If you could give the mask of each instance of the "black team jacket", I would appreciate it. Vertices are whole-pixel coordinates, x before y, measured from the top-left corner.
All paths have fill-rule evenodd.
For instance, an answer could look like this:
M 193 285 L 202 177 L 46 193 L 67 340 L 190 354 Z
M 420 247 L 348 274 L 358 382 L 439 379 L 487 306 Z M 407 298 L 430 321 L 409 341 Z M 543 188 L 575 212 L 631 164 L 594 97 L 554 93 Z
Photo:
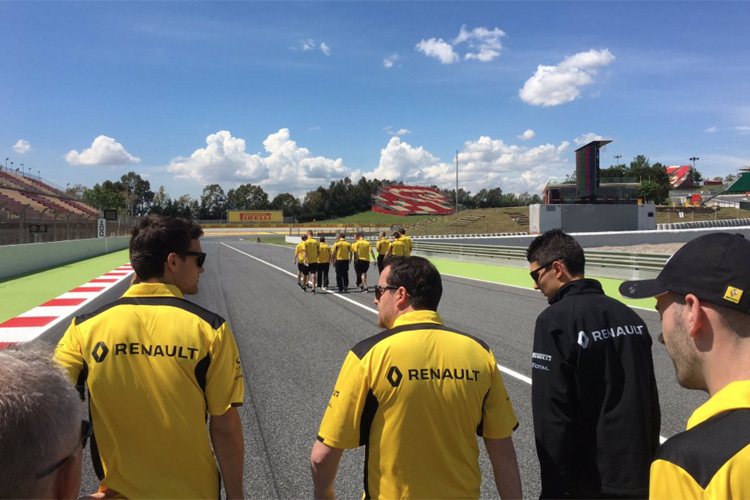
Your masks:
M 532 361 L 532 404 L 536 445 L 541 468 L 542 498 L 586 498 L 607 495 L 639 496 L 644 498 L 648 496 L 649 468 L 659 444 L 660 412 L 651 351 L 653 341 L 644 322 L 631 308 L 605 295 L 598 280 L 582 279 L 565 284 L 549 302 L 550 306 L 539 315 L 536 323 Z

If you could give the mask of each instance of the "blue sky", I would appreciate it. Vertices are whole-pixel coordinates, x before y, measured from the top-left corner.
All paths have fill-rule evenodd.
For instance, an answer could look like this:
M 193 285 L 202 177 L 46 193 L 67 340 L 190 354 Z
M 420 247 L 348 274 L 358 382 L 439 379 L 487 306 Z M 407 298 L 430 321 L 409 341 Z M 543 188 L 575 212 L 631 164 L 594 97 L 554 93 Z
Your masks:
M 458 150 L 460 185 L 471 191 L 498 186 L 505 192 L 539 192 L 549 177 L 561 177 L 574 170 L 574 150 L 594 137 L 614 140 L 601 154 L 602 167 L 641 154 L 667 165 L 687 164 L 690 157 L 698 156 L 697 168 L 707 177 L 729 174 L 750 163 L 750 44 L 746 43 L 750 14 L 749 2 L 565 2 L 238 2 L 4 2 L 0 2 L 0 156 L 61 186 L 80 183 L 89 186 L 134 170 L 175 198 L 185 193 L 197 198 L 206 184 L 218 183 L 226 190 L 243 183 L 259 184 L 271 195 L 286 191 L 299 195 L 345 176 L 386 178 L 449 188 L 455 186 L 454 156 Z

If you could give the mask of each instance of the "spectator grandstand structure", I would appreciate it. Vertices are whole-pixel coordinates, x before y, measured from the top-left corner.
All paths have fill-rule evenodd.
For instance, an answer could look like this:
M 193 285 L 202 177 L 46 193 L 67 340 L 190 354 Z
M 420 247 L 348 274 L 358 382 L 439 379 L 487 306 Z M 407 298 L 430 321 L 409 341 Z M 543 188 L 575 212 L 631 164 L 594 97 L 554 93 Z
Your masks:
M 98 210 L 78 200 L 73 199 L 61 190 L 44 181 L 39 177 L 28 174 L 20 175 L 16 172 L 0 169 L 0 244 L 16 244 L 95 237 L 96 220 L 99 216 Z
M 388 185 L 380 188 L 377 194 L 372 197 L 372 210 L 380 213 L 404 216 L 411 215 L 448 215 L 454 213 L 450 198 L 446 195 L 434 188 L 426 187 L 395 185 Z

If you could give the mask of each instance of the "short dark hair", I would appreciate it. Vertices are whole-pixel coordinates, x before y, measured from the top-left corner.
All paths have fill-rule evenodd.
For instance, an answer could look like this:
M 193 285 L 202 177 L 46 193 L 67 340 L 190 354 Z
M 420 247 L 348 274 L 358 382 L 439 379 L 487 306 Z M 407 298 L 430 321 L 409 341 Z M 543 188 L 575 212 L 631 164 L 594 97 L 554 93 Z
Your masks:
M 321 236 L 319 239 L 319 240 L 321 243 L 326 241 L 325 236 Z
M 559 260 L 564 262 L 569 272 L 575 276 L 583 275 L 585 271 L 585 257 L 583 249 L 575 239 L 560 229 L 552 229 L 540 235 L 532 241 L 527 250 L 527 258 L 528 262 L 536 262 L 543 265 Z
M 153 278 L 161 278 L 164 273 L 164 264 L 170 253 L 179 253 L 189 250 L 192 240 L 200 238 L 203 234 L 203 230 L 195 221 L 182 218 L 156 215 L 149 215 L 140 221 L 133 229 L 130 244 L 130 255 L 131 265 L 141 281 Z
M 398 231 L 399 232 L 403 235 L 405 235 L 406 231 L 404 228 L 399 228 Z
M 309 237 L 305 234 L 304 233 L 301 237 L 301 241 L 306 241 L 308 238 Z
M 409 295 L 411 304 L 415 309 L 436 311 L 442 296 L 442 282 L 440 273 L 430 261 L 422 257 L 415 256 L 403 257 L 395 257 L 389 256 L 384 262 L 384 268 L 390 267 L 390 272 L 387 279 L 387 284 L 393 286 L 403 286 Z
M 338 238 L 341 239 L 345 238 L 347 236 L 343 233 L 339 233 Z
M 393 233 L 393 237 L 397 239 L 400 238 L 401 234 L 397 231 L 396 231 Z

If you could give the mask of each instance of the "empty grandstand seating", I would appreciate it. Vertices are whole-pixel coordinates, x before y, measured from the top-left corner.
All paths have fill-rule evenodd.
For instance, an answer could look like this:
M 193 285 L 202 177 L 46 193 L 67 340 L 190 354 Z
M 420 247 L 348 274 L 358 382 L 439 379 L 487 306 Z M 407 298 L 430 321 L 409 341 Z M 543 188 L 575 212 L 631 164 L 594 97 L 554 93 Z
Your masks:
M 436 189 L 427 187 L 391 185 L 380 188 L 377 194 L 373 196 L 372 210 L 380 213 L 396 215 L 448 215 L 454 213 L 450 198 Z
M 79 201 L 72 199 L 59 189 L 44 182 L 34 176 L 23 176 L 10 171 L 0 170 L 0 217 L 15 218 L 21 216 L 37 218 L 54 218 L 61 217 L 90 218 L 99 216 L 99 211 Z

